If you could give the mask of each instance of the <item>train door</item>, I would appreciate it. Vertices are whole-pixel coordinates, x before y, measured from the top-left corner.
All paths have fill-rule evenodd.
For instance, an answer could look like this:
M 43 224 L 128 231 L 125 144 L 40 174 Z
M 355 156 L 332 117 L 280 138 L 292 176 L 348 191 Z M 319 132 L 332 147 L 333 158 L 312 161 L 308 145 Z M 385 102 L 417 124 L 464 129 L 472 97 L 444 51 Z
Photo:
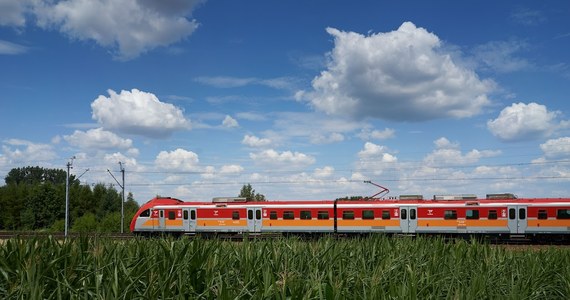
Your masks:
M 184 230 L 188 232 L 192 232 L 192 233 L 196 231 L 196 208 L 183 208 L 183 224 Z
M 248 207 L 247 210 L 247 219 L 248 231 L 251 232 L 261 232 L 262 222 L 262 208 L 258 207 Z
M 159 219 L 158 226 L 157 230 L 164 230 L 166 229 L 165 222 L 165 213 L 163 209 L 159 209 L 158 212 L 159 216 L 158 221 Z
M 415 233 L 417 228 L 417 207 L 415 206 L 401 206 L 400 209 L 400 226 L 403 234 L 404 233 Z
M 508 206 L 508 224 L 511 234 L 524 234 L 526 230 L 527 226 L 527 206 L 519 205 Z

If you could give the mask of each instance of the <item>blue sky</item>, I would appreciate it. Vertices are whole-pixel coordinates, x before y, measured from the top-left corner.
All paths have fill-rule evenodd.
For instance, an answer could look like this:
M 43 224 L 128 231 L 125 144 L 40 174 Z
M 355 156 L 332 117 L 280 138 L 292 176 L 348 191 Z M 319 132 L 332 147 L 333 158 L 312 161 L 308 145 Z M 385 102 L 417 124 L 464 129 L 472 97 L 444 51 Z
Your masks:
M 126 188 L 142 203 L 157 194 L 189 200 L 206 200 L 218 196 L 235 196 L 245 182 L 270 199 L 332 199 L 347 195 L 372 195 L 377 189 L 362 182 L 367 179 L 390 188 L 392 197 L 401 194 L 439 194 L 512 192 L 527 197 L 570 196 L 570 4 L 566 1 L 284 1 L 22 0 L 0 0 L 0 174 L 3 178 L 11 168 L 32 165 L 63 169 L 73 155 L 73 173 L 78 175 L 89 169 L 80 179 L 84 184 L 115 183 L 107 169 L 118 175 L 120 160 L 126 167 Z

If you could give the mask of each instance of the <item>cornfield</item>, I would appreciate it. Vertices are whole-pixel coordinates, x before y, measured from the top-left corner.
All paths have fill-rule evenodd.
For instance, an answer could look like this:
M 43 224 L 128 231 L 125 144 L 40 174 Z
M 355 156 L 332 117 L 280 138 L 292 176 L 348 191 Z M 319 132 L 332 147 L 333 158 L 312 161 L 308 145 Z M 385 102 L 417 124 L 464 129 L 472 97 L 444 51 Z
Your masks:
M 0 244 L 0 299 L 234 299 L 238 298 L 305 299 L 487 299 L 568 299 L 570 295 L 570 249 L 552 247 L 539 249 L 511 250 L 470 241 L 447 242 L 438 238 L 392 238 L 379 235 L 366 238 L 341 240 L 330 238 L 308 241 L 290 238 L 236 242 L 218 240 L 188 239 L 136 239 L 125 241 L 117 241 L 101 238 L 80 238 L 61 241 L 51 238 L 23 239 L 11 239 Z

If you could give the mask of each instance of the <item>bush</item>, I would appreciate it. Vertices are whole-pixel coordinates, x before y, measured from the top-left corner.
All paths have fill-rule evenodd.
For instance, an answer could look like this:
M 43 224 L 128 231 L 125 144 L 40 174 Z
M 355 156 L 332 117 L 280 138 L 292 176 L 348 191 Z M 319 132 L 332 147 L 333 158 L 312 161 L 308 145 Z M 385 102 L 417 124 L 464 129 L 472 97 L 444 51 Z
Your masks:
M 92 232 L 96 232 L 98 228 L 98 224 L 95 215 L 91 213 L 88 213 L 79 218 L 74 222 L 71 230 L 75 232 L 86 233 Z

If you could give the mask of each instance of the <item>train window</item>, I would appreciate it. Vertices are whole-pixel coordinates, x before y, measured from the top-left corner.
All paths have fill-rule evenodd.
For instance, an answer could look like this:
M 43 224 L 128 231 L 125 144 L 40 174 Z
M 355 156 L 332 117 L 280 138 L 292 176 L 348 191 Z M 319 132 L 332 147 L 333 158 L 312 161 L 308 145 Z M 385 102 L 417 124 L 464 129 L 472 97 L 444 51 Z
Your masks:
M 232 214 L 232 219 L 235 220 L 239 220 L 240 218 L 239 211 L 233 211 Z
M 311 212 L 312 211 L 301 211 L 300 214 L 300 219 L 304 220 L 308 220 L 312 219 Z
M 538 210 L 538 219 L 548 219 L 547 211 L 545 210 Z
M 347 219 L 352 220 L 354 219 L 354 211 L 343 211 L 343 219 Z
M 410 209 L 410 218 L 411 220 L 415 220 L 416 218 L 416 209 Z
M 160 210 L 159 213 L 160 218 L 163 218 L 164 216 L 164 211 L 162 210 Z
M 516 210 L 514 208 L 510 208 L 509 211 L 509 219 L 514 220 L 516 217 Z
M 497 211 L 495 210 L 489 210 L 488 214 L 488 218 L 489 220 L 493 220 L 497 219 Z
M 253 210 L 248 210 L 248 218 L 249 220 L 253 220 Z
M 519 218 L 520 220 L 524 220 L 526 217 L 526 209 L 524 208 L 519 208 Z
M 457 211 L 455 210 L 445 210 L 444 213 L 444 219 L 448 220 L 453 219 L 457 219 Z
M 557 219 L 570 219 L 570 209 L 558 209 L 557 212 Z
M 149 217 L 150 215 L 150 209 L 148 209 L 142 212 L 141 213 L 139 216 L 140 217 Z
M 317 215 L 317 219 L 322 220 L 328 220 L 329 218 L 329 212 L 327 211 L 318 211 Z
M 382 219 L 387 220 L 385 219 L 390 219 L 390 211 L 388 210 L 383 210 L 382 213 Z
M 168 214 L 168 219 L 170 220 L 174 220 L 176 217 L 176 213 L 173 211 L 169 211 Z
M 274 220 L 278 219 L 277 212 L 275 211 L 270 211 L 270 219 Z
M 261 210 L 259 209 L 257 210 L 256 211 L 256 220 L 261 220 Z
M 407 219 L 407 210 L 405 209 L 401 209 L 401 219 L 403 220 Z
M 363 210 L 362 215 L 362 219 L 370 220 L 368 219 L 374 219 L 374 211 L 372 210 Z
M 195 220 L 196 218 L 196 211 L 194 210 L 192 210 L 190 214 L 190 216 L 191 220 Z
M 183 218 L 184 220 L 188 220 L 189 214 L 188 216 L 188 212 L 189 211 L 185 210 L 183 212 Z
M 472 210 L 468 209 L 467 211 L 466 209 L 466 219 L 479 219 L 479 210 Z
M 283 219 L 290 220 L 294 219 L 294 212 L 292 211 L 284 211 L 283 214 Z

